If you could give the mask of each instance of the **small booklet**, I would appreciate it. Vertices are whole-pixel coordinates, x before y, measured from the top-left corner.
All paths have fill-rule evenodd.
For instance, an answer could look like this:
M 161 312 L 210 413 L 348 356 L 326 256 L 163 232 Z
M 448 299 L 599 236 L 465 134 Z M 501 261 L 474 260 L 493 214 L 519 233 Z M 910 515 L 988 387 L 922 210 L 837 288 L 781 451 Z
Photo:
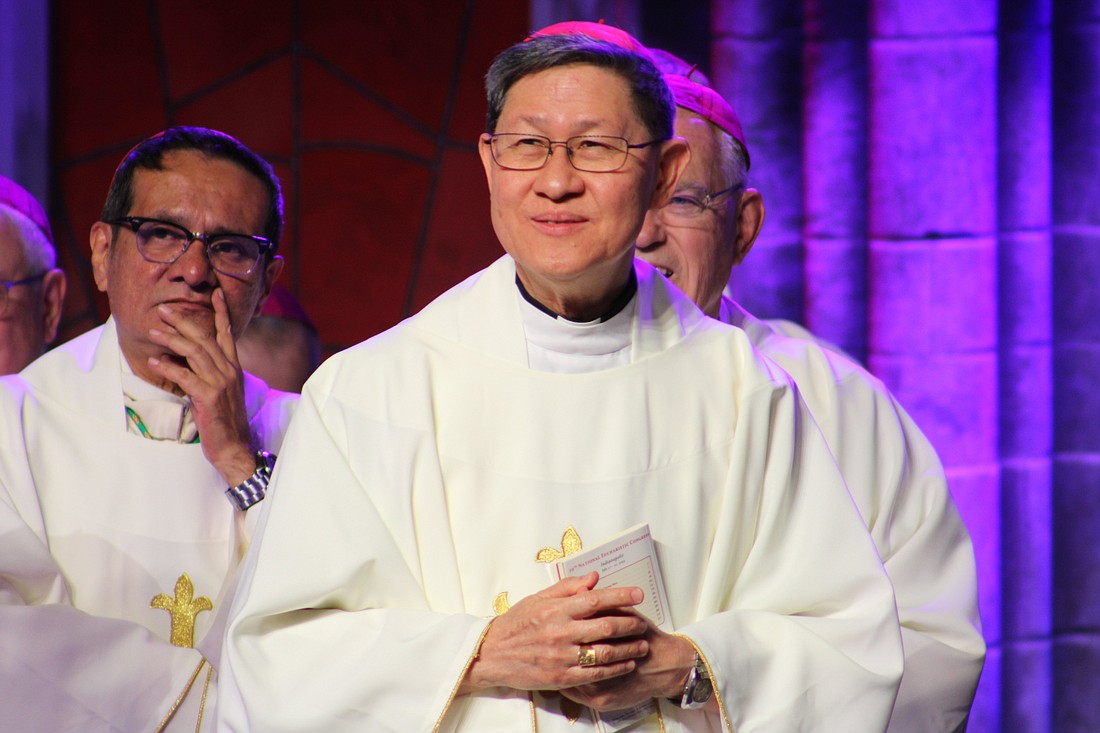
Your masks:
M 606 588 L 622 586 L 637 586 L 643 590 L 645 600 L 634 609 L 651 620 L 662 631 L 673 632 L 666 591 L 660 569 L 656 548 L 647 522 L 630 528 L 599 545 L 565 557 L 547 566 L 554 581 L 584 575 L 594 570 L 600 573 L 596 588 Z M 614 733 L 625 729 L 654 713 L 656 709 L 654 701 L 647 701 L 629 709 L 618 711 L 605 711 L 597 715 L 597 725 L 601 733 Z

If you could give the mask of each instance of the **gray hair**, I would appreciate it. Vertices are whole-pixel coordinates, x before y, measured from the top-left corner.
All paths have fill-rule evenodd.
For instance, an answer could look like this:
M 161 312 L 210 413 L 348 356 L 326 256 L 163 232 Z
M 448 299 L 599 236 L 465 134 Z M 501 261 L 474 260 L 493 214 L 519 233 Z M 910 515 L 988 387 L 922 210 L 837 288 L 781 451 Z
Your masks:
M 655 139 L 668 139 L 672 137 L 675 111 L 673 98 L 658 69 L 650 60 L 616 45 L 581 35 L 553 35 L 539 37 L 511 46 L 495 58 L 486 76 L 486 87 L 488 106 L 486 130 L 491 134 L 495 132 L 509 89 L 525 76 L 556 67 L 574 64 L 586 64 L 611 71 L 621 76 L 629 85 L 635 113 L 642 124 Z
M 34 222 L 19 212 L 5 205 L 0 204 L 0 214 L 15 225 L 19 234 L 19 238 L 30 275 L 34 275 L 54 269 L 57 261 L 56 250 L 44 233 Z
M 744 150 L 738 141 L 729 134 L 711 123 L 711 127 L 716 132 L 718 143 L 718 161 L 722 178 L 726 185 L 734 189 L 728 199 L 735 202 L 740 194 L 748 185 L 747 175 L 748 165 Z

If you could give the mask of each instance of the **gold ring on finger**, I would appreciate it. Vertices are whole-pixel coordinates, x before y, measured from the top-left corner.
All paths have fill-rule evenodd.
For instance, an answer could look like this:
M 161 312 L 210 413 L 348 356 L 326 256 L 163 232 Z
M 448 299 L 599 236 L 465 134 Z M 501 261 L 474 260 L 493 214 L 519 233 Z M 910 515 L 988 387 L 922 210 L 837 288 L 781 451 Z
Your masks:
M 578 650 L 577 664 L 581 667 L 591 667 L 597 665 L 597 661 L 596 652 L 593 646 L 587 645 L 581 645 Z

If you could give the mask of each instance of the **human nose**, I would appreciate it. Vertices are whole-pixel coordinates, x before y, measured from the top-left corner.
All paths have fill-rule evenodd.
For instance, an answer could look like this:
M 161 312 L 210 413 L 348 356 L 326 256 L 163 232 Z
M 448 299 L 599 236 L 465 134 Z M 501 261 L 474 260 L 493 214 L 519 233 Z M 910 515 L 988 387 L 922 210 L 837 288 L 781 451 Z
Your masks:
M 645 251 L 654 249 L 665 242 L 665 232 L 662 215 L 659 210 L 651 209 L 646 212 L 642 227 L 636 239 L 636 246 L 639 251 Z
M 570 159 L 567 144 L 563 142 L 551 142 L 547 160 L 543 167 L 539 170 L 535 185 L 536 192 L 555 200 L 578 194 L 584 189 L 584 181 L 579 172 L 574 168 Z M 561 153 L 556 156 L 555 153 L 560 147 Z
M 216 277 L 214 269 L 210 261 L 206 238 L 193 236 L 188 240 L 188 245 L 172 265 L 188 284 L 193 286 L 203 283 L 216 283 Z

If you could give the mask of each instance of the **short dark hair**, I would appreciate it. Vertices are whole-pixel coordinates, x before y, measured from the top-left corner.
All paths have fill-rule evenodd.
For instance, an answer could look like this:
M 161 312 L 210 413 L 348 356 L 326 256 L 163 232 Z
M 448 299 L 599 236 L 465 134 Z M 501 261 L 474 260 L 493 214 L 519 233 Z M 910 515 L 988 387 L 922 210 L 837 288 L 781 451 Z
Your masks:
M 505 102 L 506 94 L 513 85 L 525 76 L 552 68 L 573 64 L 586 64 L 609 70 L 620 75 L 629 85 L 634 108 L 639 120 L 654 138 L 667 139 L 673 136 L 675 113 L 673 97 L 656 66 L 648 59 L 614 44 L 594 39 L 583 35 L 567 34 L 536 37 L 508 48 L 495 58 L 486 76 L 486 87 L 488 106 L 486 129 L 489 134 L 494 133 Z
M 216 159 L 222 159 L 235 163 L 262 182 L 268 194 L 269 204 L 262 235 L 271 240 L 274 246 L 272 253 L 277 249 L 283 226 L 283 198 L 279 180 L 270 164 L 242 143 L 231 136 L 213 129 L 199 127 L 177 126 L 147 138 L 129 151 L 114 174 L 101 215 L 101 220 L 107 222 L 127 216 L 133 203 L 133 180 L 136 169 L 163 170 L 163 158 L 166 153 L 177 151 L 196 151 Z

